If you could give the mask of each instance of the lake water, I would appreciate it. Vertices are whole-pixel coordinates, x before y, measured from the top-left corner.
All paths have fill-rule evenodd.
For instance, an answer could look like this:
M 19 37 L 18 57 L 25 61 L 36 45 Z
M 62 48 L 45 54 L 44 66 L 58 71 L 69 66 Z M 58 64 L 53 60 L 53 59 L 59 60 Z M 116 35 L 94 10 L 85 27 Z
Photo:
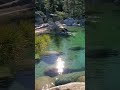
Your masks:
M 85 69 L 85 35 L 84 28 L 76 27 L 69 27 L 68 30 L 70 30 L 72 33 L 72 35 L 68 37 L 60 36 L 54 36 L 46 51 L 51 52 L 49 55 L 44 55 L 44 56 L 39 59 L 41 59 L 40 62 L 36 63 L 35 66 L 35 78 L 42 76 L 52 76 L 52 77 L 56 76 L 57 72 L 55 71 L 56 69 L 56 64 L 58 57 L 62 57 L 61 58 L 65 63 L 64 72 L 65 74 L 73 72 L 77 72 L 84 71 Z M 54 52 L 58 52 L 61 54 L 52 53 Z

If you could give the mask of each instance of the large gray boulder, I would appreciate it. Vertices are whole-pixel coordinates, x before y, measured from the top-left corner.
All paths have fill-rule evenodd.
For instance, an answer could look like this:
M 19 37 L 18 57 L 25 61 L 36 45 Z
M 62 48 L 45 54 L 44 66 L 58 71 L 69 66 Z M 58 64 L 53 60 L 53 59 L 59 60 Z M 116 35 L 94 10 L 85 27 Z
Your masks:
M 75 22 L 76 21 L 72 18 L 67 18 L 69 19 L 65 19 L 64 22 L 67 26 L 72 26 Z
M 38 11 L 36 11 L 35 14 L 35 23 L 39 25 L 44 23 L 44 22 L 43 18 L 45 18 L 44 14 L 42 12 Z
M 55 77 L 54 76 L 55 82 L 56 85 L 61 85 L 72 82 L 76 82 L 80 76 L 81 76 L 85 75 L 85 71 L 80 71 L 82 72 L 76 72 L 67 74 L 59 75 Z
M 59 28 L 56 24 L 57 23 L 51 22 L 53 21 L 48 21 L 49 26 L 47 27 L 51 30 L 55 30 Z
M 85 19 L 80 19 L 80 26 L 85 26 Z

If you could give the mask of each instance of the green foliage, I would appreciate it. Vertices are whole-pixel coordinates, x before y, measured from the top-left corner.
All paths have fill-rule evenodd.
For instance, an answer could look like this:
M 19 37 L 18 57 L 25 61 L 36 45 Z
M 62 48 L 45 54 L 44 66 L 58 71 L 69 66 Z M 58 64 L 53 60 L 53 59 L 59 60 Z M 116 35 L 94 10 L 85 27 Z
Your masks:
M 48 12 L 52 13 L 56 13 L 61 16 L 58 17 L 61 18 L 62 18 L 64 14 L 68 15 L 68 17 L 78 17 L 85 12 L 85 0 L 36 0 L 36 9 L 37 11 L 41 11 L 45 13 L 46 15 L 46 11 L 48 14 Z
M 34 13 L 40 15 L 40 17 L 45 17 L 45 14 L 41 11 L 37 11 Z
M 35 53 L 37 56 L 35 57 L 39 58 L 37 57 L 41 58 L 40 57 L 45 50 L 48 46 L 51 41 L 51 39 L 49 35 L 43 35 L 39 36 L 35 36 Z
M 70 15 L 68 16 L 70 17 L 78 17 L 82 14 L 84 13 L 85 9 L 85 4 L 84 0 L 64 0 L 63 9 L 64 7 L 64 12 Z
M 45 10 L 44 6 L 45 8 L 44 1 L 45 0 L 35 0 L 35 9 L 36 11 L 40 11 L 44 12 Z
M 65 12 L 63 12 L 57 11 L 57 15 L 59 20 L 65 19 L 67 16 Z
M 57 0 L 45 0 L 45 9 L 50 11 L 52 13 L 56 12 L 57 6 L 58 8 L 57 4 Z

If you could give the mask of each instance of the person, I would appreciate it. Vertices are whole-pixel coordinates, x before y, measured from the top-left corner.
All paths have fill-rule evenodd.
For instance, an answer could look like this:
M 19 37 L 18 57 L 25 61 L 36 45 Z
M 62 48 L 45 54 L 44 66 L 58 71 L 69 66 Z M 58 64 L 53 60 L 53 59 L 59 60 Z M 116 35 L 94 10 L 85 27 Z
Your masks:
M 59 56 L 57 60 L 57 66 L 58 72 L 61 76 L 62 75 L 64 67 L 64 62 Z

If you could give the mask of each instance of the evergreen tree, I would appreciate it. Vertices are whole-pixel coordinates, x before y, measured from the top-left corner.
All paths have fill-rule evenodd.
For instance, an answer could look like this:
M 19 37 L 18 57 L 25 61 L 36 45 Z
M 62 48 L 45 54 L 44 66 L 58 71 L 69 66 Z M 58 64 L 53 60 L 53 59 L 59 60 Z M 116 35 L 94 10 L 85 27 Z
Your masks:
M 58 12 L 56 11 L 61 12 L 67 13 L 65 14 L 69 16 L 67 17 L 78 17 L 85 12 L 85 0 L 38 0 L 34 1 L 36 2 L 36 10 L 41 11 L 48 16 L 47 14 L 53 13 L 57 13 Z

